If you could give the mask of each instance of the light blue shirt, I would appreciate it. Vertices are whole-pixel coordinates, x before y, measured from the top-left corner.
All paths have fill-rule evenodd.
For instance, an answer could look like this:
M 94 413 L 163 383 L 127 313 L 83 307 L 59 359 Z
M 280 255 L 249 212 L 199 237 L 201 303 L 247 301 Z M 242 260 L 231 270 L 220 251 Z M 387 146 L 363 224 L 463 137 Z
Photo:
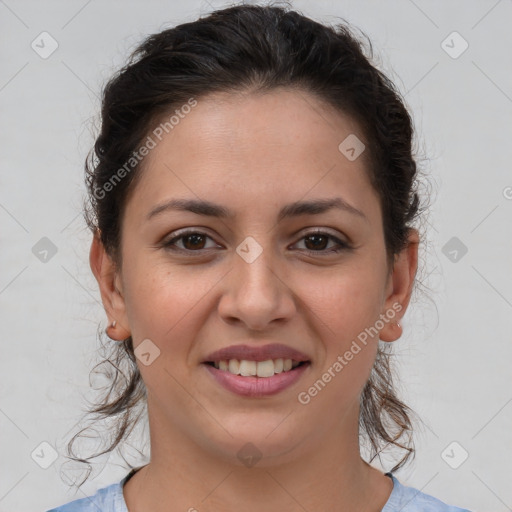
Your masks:
M 390 496 L 381 512 L 471 512 L 466 509 L 450 506 L 437 499 L 414 488 L 403 485 L 390 473 L 386 473 L 392 480 L 394 485 Z M 137 469 L 134 469 L 125 477 L 121 481 L 100 489 L 92 496 L 76 500 L 67 504 L 53 509 L 48 512 L 128 512 L 125 500 L 123 494 L 123 484 L 134 474 Z

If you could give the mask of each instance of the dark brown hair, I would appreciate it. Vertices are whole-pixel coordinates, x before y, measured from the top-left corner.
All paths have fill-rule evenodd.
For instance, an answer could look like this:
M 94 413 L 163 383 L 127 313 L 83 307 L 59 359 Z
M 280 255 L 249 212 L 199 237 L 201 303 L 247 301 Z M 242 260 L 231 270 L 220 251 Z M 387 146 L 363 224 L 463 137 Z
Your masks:
M 371 42 L 367 37 L 368 57 L 364 54 L 365 48 L 346 21 L 333 27 L 320 24 L 284 6 L 257 6 L 242 5 L 216 11 L 194 22 L 186 23 L 150 36 L 134 51 L 126 65 L 104 87 L 101 114 L 101 131 L 86 162 L 86 182 L 89 192 L 84 209 L 87 226 L 98 236 L 116 265 L 121 269 L 120 238 L 123 208 L 142 171 L 141 165 L 135 165 L 113 184 L 112 178 L 130 160 L 160 119 L 193 98 L 198 99 L 213 92 L 269 91 L 278 87 L 292 88 L 312 94 L 335 111 L 348 115 L 357 121 L 367 144 L 368 172 L 370 180 L 380 199 L 386 248 L 390 260 L 406 246 L 408 230 L 419 213 L 416 163 L 412 153 L 413 125 L 404 102 L 394 84 L 371 63 L 373 52 Z M 390 366 L 391 344 L 380 342 L 378 352 L 370 377 L 361 393 L 360 435 L 369 438 L 372 459 L 390 444 L 404 450 L 405 454 L 390 471 L 395 471 L 414 456 L 412 419 L 414 413 L 396 396 Z M 106 447 L 92 458 L 114 450 L 126 438 L 141 415 L 145 400 L 145 387 L 138 370 L 131 337 L 120 343 L 106 342 L 102 368 L 107 367 L 109 382 L 102 400 L 89 411 L 97 419 L 115 419 Z M 68 452 L 73 460 L 85 462 L 89 459 L 74 456 L 73 444 L 82 431 L 69 442 Z

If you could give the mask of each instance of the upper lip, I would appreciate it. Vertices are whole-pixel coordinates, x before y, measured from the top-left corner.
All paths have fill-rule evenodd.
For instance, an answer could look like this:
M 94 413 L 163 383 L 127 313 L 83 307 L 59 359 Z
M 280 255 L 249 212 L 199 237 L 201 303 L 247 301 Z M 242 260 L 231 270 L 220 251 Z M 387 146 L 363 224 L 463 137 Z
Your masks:
M 203 362 L 205 363 L 231 359 L 257 361 L 264 361 L 272 359 L 291 359 L 298 362 L 309 361 L 308 356 L 293 348 L 280 344 L 269 344 L 262 346 L 252 346 L 239 344 L 241 345 L 234 345 L 217 350 L 209 354 Z

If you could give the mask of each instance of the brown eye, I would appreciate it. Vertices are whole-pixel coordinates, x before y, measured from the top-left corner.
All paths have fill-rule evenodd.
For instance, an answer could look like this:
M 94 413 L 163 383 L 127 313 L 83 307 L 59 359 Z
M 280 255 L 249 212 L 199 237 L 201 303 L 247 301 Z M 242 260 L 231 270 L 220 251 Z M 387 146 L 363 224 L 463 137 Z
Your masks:
M 304 243 L 304 248 L 298 247 L 302 250 L 311 254 L 320 255 L 327 255 L 340 252 L 344 250 L 349 250 L 351 247 L 348 242 L 343 241 L 336 237 L 328 233 L 322 232 L 313 232 L 304 236 L 298 243 Z
M 305 237 L 306 242 L 305 245 L 308 250 L 323 250 L 327 247 L 329 237 L 324 235 L 318 234 L 312 234 L 314 235 L 309 235 Z
M 212 243 L 207 247 L 208 240 L 213 241 L 209 236 L 202 232 L 191 231 L 187 232 L 184 232 L 164 243 L 163 246 L 171 250 L 186 252 L 197 252 L 216 247 L 221 247 L 214 243 Z
M 186 235 L 182 237 L 184 248 L 190 250 L 199 249 L 203 249 L 206 241 L 206 237 L 200 234 L 192 234 Z

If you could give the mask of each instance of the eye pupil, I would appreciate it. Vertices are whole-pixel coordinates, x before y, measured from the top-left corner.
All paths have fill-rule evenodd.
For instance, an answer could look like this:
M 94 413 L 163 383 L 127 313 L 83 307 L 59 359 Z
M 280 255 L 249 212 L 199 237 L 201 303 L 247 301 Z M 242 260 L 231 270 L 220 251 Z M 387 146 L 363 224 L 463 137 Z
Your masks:
M 199 248 L 199 249 L 203 248 L 204 242 L 204 236 L 200 234 L 188 234 L 190 235 L 186 235 L 183 239 L 183 245 L 188 249 L 195 249 Z M 192 244 L 186 243 L 191 240 L 192 240 Z
M 326 247 L 327 237 L 323 235 L 320 235 L 314 234 L 307 237 L 306 238 L 306 248 L 308 245 L 308 240 L 312 240 L 313 242 L 313 247 L 308 247 L 308 249 L 323 249 Z

